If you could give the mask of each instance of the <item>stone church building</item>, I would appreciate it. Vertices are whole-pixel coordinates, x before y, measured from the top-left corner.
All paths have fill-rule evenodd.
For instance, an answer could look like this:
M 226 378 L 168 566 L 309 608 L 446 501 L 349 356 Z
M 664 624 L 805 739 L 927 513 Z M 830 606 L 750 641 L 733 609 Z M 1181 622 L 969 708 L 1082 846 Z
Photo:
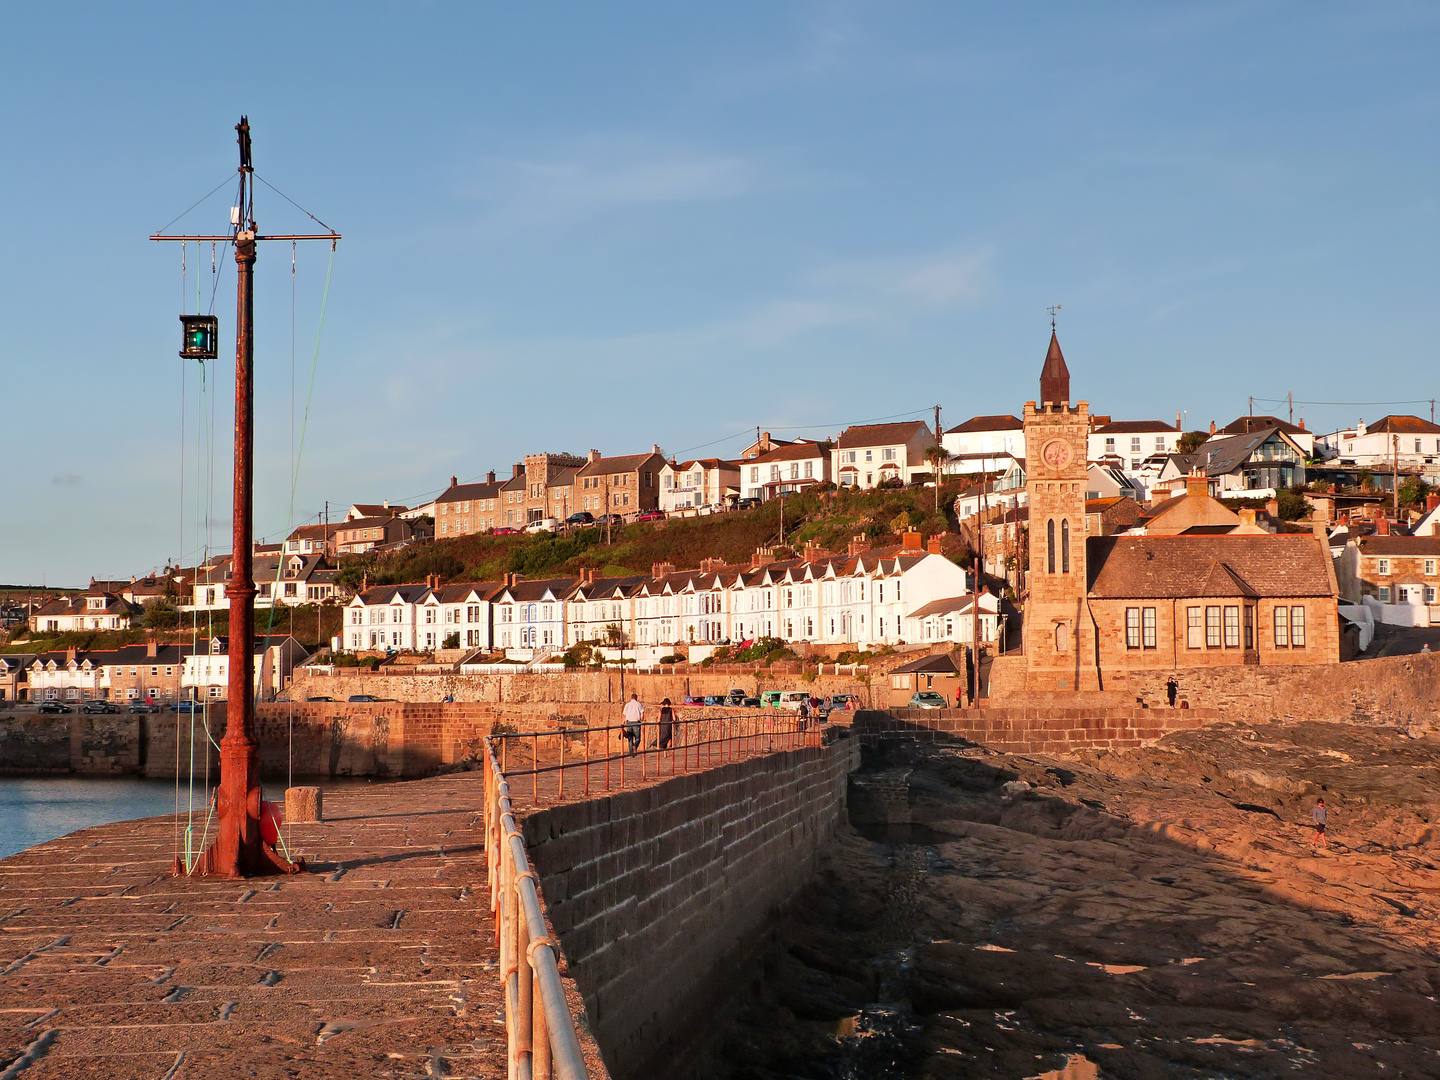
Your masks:
M 1070 402 L 1070 375 L 1054 332 L 1040 377 L 1040 401 L 1026 403 L 1023 411 L 1030 521 L 1028 592 L 1024 615 L 1025 688 L 1034 691 L 1123 689 L 1131 674 L 1226 666 L 1335 663 L 1340 659 L 1338 588 L 1326 541 L 1311 534 L 1225 534 L 1085 536 L 1087 440 L 1092 425 L 1087 401 Z

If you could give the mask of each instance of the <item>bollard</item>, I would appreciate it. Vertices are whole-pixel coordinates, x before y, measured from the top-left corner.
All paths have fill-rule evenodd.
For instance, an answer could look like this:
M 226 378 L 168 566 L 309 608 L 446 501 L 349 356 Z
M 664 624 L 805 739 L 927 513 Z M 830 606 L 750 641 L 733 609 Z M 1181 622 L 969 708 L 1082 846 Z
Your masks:
M 285 794 L 285 818 L 288 823 L 307 823 L 323 821 L 322 789 L 318 787 L 303 786 L 287 788 Z

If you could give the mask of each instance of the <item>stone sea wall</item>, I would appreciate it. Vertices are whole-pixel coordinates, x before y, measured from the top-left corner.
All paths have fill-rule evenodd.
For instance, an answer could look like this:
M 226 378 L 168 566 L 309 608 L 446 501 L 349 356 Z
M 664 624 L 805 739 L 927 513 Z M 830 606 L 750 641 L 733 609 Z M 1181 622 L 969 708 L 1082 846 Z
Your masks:
M 847 777 L 859 764 L 859 742 L 843 737 L 821 745 L 761 757 L 675 778 L 655 786 L 528 813 L 521 824 L 525 841 L 540 878 L 548 914 L 584 1000 L 588 1024 L 617 1080 L 665 1074 L 665 1064 L 683 1054 L 687 1040 L 704 1033 L 707 1008 L 734 992 L 733 972 L 745 972 L 764 942 L 766 921 L 810 878 L 820 847 L 830 839 L 845 812 Z

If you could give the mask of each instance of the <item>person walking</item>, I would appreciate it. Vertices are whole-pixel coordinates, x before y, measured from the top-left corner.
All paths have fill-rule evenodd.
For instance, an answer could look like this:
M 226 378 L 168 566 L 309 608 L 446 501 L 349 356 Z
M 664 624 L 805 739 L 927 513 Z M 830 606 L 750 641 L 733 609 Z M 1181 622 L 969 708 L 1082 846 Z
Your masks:
M 629 745 L 629 756 L 635 756 L 640 744 L 644 709 L 643 704 L 638 701 L 638 696 L 637 692 L 632 692 L 631 699 L 625 705 L 623 711 L 623 734 Z
M 664 750 L 670 746 L 674 732 L 674 714 L 671 700 L 667 697 L 662 700 L 659 714 L 658 743 L 659 749 Z
M 1312 847 L 1321 848 L 1326 847 L 1326 831 L 1328 815 L 1325 801 L 1322 796 L 1317 802 L 1312 812 L 1314 827 L 1314 834 L 1312 840 Z

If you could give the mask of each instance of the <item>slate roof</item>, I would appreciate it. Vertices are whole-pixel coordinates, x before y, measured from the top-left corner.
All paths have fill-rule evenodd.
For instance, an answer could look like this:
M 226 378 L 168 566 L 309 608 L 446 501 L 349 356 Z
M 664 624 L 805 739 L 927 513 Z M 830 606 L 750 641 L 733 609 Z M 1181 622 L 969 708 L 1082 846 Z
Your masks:
M 1313 434 L 1302 427 L 1270 415 L 1251 415 L 1240 417 L 1217 431 L 1215 435 L 1244 435 L 1270 428 L 1277 428 L 1289 435 L 1300 434 Z
M 603 474 L 616 474 L 634 472 L 654 459 L 658 460 L 657 469 L 666 463 L 662 456 L 652 452 L 638 454 L 612 457 L 602 457 L 587 463 L 579 469 L 579 475 L 584 476 Z
M 976 416 L 955 427 L 948 429 L 946 434 L 1008 430 L 1023 430 L 1023 423 L 1021 419 L 1009 414 L 994 415 Z
M 1440 426 L 1413 415 L 1403 414 L 1399 415 L 1387 415 L 1374 423 L 1366 425 L 1367 434 L 1379 433 L 1386 434 L 1440 434 Z
M 1108 422 L 1095 427 L 1091 433 L 1096 434 L 1118 434 L 1145 433 L 1161 431 L 1178 433 L 1180 429 L 1171 424 L 1155 420 L 1147 421 L 1126 421 Z
M 505 487 L 507 482 L 494 481 L 477 483 L 458 484 L 449 488 L 435 500 L 437 504 L 497 498 L 500 491 Z
M 1171 458 L 1183 474 L 1188 474 L 1193 468 L 1203 468 L 1206 475 L 1212 477 L 1232 473 L 1243 465 L 1267 439 L 1279 429 L 1272 425 L 1251 433 L 1211 439 L 1191 454 L 1171 454 Z
M 926 656 L 891 669 L 891 674 L 908 674 L 912 673 L 954 675 L 962 674 L 955 664 L 952 653 L 940 653 Z
M 1283 534 L 1277 535 L 1128 536 L 1094 537 L 1086 539 L 1090 596 L 1097 599 L 1171 599 L 1214 595 L 1275 597 L 1335 596 L 1330 550 L 1312 535 Z
M 1440 556 L 1440 536 L 1367 535 L 1360 538 L 1356 543 L 1361 554 L 1373 556 Z
M 904 444 L 922 430 L 928 433 L 928 425 L 921 421 L 913 421 L 887 424 L 855 425 L 845 429 L 836 442 L 836 448 L 869 447 Z
M 830 448 L 829 443 L 811 442 L 798 442 L 780 446 L 745 463 L 756 465 L 781 461 L 824 458 L 829 454 Z

